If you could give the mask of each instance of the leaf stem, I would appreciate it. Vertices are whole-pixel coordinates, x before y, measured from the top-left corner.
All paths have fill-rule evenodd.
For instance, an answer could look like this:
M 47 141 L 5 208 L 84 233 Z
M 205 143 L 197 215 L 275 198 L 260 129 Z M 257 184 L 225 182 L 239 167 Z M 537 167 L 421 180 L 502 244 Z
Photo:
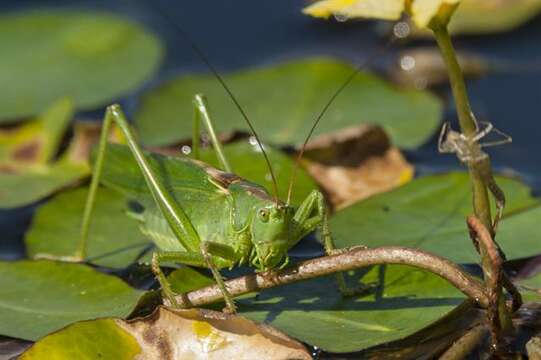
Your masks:
M 334 273 L 352 270 L 373 265 L 390 264 L 398 264 L 407 265 L 427 270 L 445 279 L 483 308 L 489 307 L 489 298 L 482 284 L 475 278 L 468 274 L 457 265 L 446 259 L 423 251 L 401 247 L 382 247 L 370 249 L 363 247 L 355 247 L 336 255 L 322 257 L 305 261 L 282 270 L 274 270 L 261 273 L 247 275 L 226 281 L 226 285 L 232 296 L 237 296 L 299 281 L 318 277 Z M 188 307 L 200 306 L 223 300 L 222 293 L 216 285 L 212 285 L 180 295 L 176 299 L 178 303 Z
M 469 139 L 474 138 L 478 130 L 478 125 L 470 105 L 463 75 L 446 25 L 436 21 L 432 21 L 430 27 L 433 32 L 447 67 L 451 86 L 459 120 L 461 131 Z M 468 167 L 472 182 L 473 192 L 473 205 L 475 215 L 490 232 L 493 238 L 495 236 L 492 221 L 490 210 L 490 204 L 487 185 L 491 179 L 485 179 L 486 176 L 491 176 L 490 162 L 470 161 Z M 512 325 L 511 321 L 511 317 L 505 305 L 505 301 L 500 287 L 498 294 L 494 294 L 498 299 L 499 317 L 502 329 L 509 330 Z M 482 266 L 485 274 L 491 274 L 493 270 L 493 265 L 486 248 L 481 245 L 480 250 Z M 480 153 L 480 145 L 476 142 L 471 142 L 469 151 L 474 154 Z M 490 277 L 485 279 L 487 288 L 491 288 L 491 281 Z M 489 169 L 483 169 L 482 166 L 489 166 Z

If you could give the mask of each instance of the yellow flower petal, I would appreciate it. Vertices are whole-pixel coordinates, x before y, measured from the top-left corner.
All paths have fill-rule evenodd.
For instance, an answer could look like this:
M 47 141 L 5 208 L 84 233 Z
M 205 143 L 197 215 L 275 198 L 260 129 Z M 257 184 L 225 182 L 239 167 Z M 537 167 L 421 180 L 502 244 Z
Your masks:
M 340 13 L 341 15 L 343 9 L 350 6 L 358 0 L 322 0 L 315 3 L 311 5 L 306 7 L 302 10 L 304 14 L 310 15 L 314 17 L 327 18 L 332 15 L 336 13 Z
M 323 0 L 305 8 L 302 12 L 317 17 L 323 17 L 327 18 L 331 15 L 339 15 L 346 18 L 375 18 L 389 20 L 395 20 L 399 18 L 405 6 L 405 0 Z
M 454 11 L 460 0 L 414 0 L 411 6 L 411 15 L 414 22 L 419 28 L 426 28 L 434 17 L 438 15 L 442 17 L 446 21 Z

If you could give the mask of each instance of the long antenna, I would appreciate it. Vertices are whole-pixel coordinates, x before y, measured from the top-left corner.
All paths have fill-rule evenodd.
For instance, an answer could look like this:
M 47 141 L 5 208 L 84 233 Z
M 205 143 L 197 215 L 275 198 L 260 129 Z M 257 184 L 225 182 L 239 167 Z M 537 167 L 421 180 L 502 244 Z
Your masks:
M 294 181 L 307 145 L 316 128 L 334 101 L 340 94 L 353 80 L 363 68 L 367 66 L 383 52 L 389 44 L 393 42 L 396 38 L 392 38 L 387 43 L 376 51 L 367 59 L 358 64 L 354 70 L 350 74 L 334 92 L 317 116 L 307 136 L 295 161 L 294 167 L 292 171 L 288 188 L 286 205 L 289 205 L 290 203 Z
M 276 177 L 272 168 L 270 160 L 255 129 L 241 105 L 231 90 L 217 70 L 210 62 L 208 58 L 185 30 L 176 22 L 174 18 L 167 13 L 160 5 L 158 1 L 155 1 L 156 8 L 162 17 L 168 21 L 171 24 L 190 46 L 194 52 L 203 62 L 208 68 L 216 79 L 218 80 L 222 87 L 227 93 L 242 116 L 249 127 L 257 143 L 261 150 L 270 173 L 271 178 L 273 185 L 275 203 L 278 202 L 278 189 Z

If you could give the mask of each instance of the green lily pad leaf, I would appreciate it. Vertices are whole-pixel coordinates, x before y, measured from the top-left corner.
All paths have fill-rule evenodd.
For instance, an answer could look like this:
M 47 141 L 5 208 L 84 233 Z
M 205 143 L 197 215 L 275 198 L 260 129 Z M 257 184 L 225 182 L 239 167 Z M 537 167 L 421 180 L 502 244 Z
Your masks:
M 163 55 L 163 48 L 157 38 L 137 25 L 119 17 L 106 13 L 83 11 L 47 10 L 4 15 L 0 17 L 0 41 L 3 51 L 0 60 L 0 82 L 7 85 L 0 90 L 0 121 L 8 121 L 36 114 L 55 99 L 68 95 L 73 98 L 78 109 L 92 109 L 105 104 L 136 89 L 156 70 Z
M 403 338 L 414 333 L 431 324 L 447 314 L 464 300 L 463 295 L 444 280 L 433 274 L 408 266 L 373 266 L 362 278 L 362 283 L 374 285 L 373 293 L 358 297 L 343 297 L 339 292 L 333 277 L 325 277 L 276 288 L 263 292 L 251 300 L 242 300 L 238 301 L 240 314 L 256 321 L 266 322 L 293 337 L 327 351 L 340 353 L 356 351 Z
M 69 359 L 79 359 L 83 360 L 106 359 L 131 360 L 135 358 L 141 351 L 140 347 L 135 338 L 126 331 L 119 327 L 114 319 L 99 319 L 97 320 L 81 322 L 73 324 L 40 340 L 24 353 L 19 359 L 24 360 Z
M 138 199 L 150 193 L 132 154 L 126 146 L 110 145 L 108 149 L 103 170 L 103 183 L 118 191 L 123 192 Z M 208 181 L 208 174 L 204 171 L 191 171 L 186 165 L 185 159 L 179 153 L 179 157 L 167 156 L 154 153 L 150 155 L 150 164 L 160 176 L 169 190 L 181 197 L 186 186 L 190 186 L 209 190 L 205 191 L 215 190 L 215 186 Z M 246 143 L 238 143 L 224 146 L 224 153 L 229 160 L 234 173 L 266 188 L 272 193 L 272 183 L 262 154 L 253 146 Z M 293 160 L 288 157 L 281 152 L 269 147 L 265 147 L 277 178 L 279 194 L 285 200 L 289 180 L 293 166 Z M 311 190 L 317 187 L 313 179 L 301 169 L 297 173 L 292 199 L 292 204 L 298 204 L 307 197 Z M 203 158 L 211 164 L 218 166 L 219 164 L 213 152 L 209 150 L 203 153 Z
M 59 149 L 60 143 L 68 127 L 74 110 L 73 103 L 68 99 L 64 98 L 55 102 L 39 117 L 18 127 L 10 129 L 0 129 L 0 208 L 12 208 L 26 205 L 39 200 L 77 181 L 89 173 L 89 167 L 86 160 L 78 156 L 78 139 L 76 135 L 69 148 L 58 160 L 54 162 L 54 157 Z
M 451 32 L 455 34 L 478 34 L 493 33 L 509 31 L 525 23 L 533 18 L 541 12 L 541 0 L 485 0 L 481 1 L 477 0 L 463 0 L 455 13 L 451 19 L 449 26 Z M 490 14 L 490 16 L 485 15 Z
M 332 59 L 316 58 L 282 64 L 270 67 L 239 72 L 229 75 L 226 80 L 251 119 L 260 136 L 267 142 L 281 145 L 302 144 L 317 115 L 334 92 L 353 71 L 353 66 Z M 397 146 L 408 148 L 413 148 L 424 142 L 436 129 L 441 115 L 442 105 L 436 97 L 425 91 L 397 89 L 372 74 L 360 72 L 334 102 L 316 130 L 314 136 L 357 125 L 362 122 L 382 125 Z M 216 79 L 208 75 L 189 75 L 168 81 L 145 95 L 135 119 L 142 141 L 149 145 L 163 145 L 191 137 L 192 131 L 192 97 L 199 92 L 207 95 L 211 112 L 217 131 L 248 130 L 247 126 L 229 98 Z
M 380 194 L 337 212 L 330 220 L 331 230 L 338 247 L 344 247 L 361 244 L 371 247 L 387 245 L 397 245 L 422 249 L 460 263 L 475 263 L 480 260 L 469 238 L 465 220 L 466 216 L 472 213 L 470 180 L 466 173 L 451 173 L 443 175 L 429 176 L 415 180 L 404 186 L 388 193 Z M 541 239 L 530 231 L 536 227 L 541 211 L 538 200 L 530 196 L 530 188 L 518 181 L 505 178 L 497 178 L 498 183 L 504 191 L 508 200 L 504 214 L 505 218 L 500 225 L 496 239 L 509 259 L 525 257 L 541 252 Z
M 206 286 L 215 284 L 213 278 L 206 276 L 195 270 L 189 267 L 184 266 L 180 268 L 173 271 L 167 278 L 170 283 L 172 291 L 178 294 L 184 293 L 198 289 Z
M 87 260 L 97 265 L 113 268 L 123 268 L 134 262 L 143 249 L 151 242 L 139 231 L 138 223 L 126 215 L 127 205 L 127 199 L 122 195 L 110 189 L 99 188 L 92 219 L 90 226 L 87 250 Z M 25 238 L 26 249 L 29 257 L 36 258 L 53 258 L 58 259 L 75 257 L 80 236 L 82 217 L 88 191 L 86 187 L 62 193 L 38 208 Z
M 174 310 L 160 306 L 154 313 L 146 317 L 128 321 L 117 319 L 104 319 L 74 324 L 39 341 L 20 358 L 29 360 L 50 359 L 145 359 L 237 359 L 241 360 L 252 359 L 270 360 L 287 359 L 308 359 L 312 358 L 303 345 L 270 327 L 262 327 L 249 320 L 236 315 L 229 315 L 208 310 L 198 309 Z
M 0 319 L 0 334 L 30 340 L 36 340 L 73 322 L 101 317 L 123 317 L 128 316 L 143 292 L 132 288 L 116 277 L 103 274 L 87 266 L 79 264 L 55 262 L 46 260 L 34 261 L 0 262 Z

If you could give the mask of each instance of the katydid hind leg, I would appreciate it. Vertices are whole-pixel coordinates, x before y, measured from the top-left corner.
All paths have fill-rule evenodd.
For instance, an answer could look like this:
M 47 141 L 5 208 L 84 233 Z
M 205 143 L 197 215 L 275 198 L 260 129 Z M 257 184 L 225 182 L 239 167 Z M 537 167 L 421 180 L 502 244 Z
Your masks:
M 78 250 L 78 256 L 85 258 L 89 225 L 103 168 L 108 139 L 108 134 L 112 121 L 118 126 L 126 138 L 129 147 L 144 177 L 148 187 L 156 203 L 171 229 L 184 248 L 194 252 L 199 252 L 199 248 L 200 240 L 196 231 L 185 212 L 180 205 L 168 191 L 150 165 L 143 151 L 137 142 L 122 111 L 118 105 L 112 105 L 107 108 L 102 130 L 98 147 L 98 153 L 94 167 L 89 192 L 85 206 L 81 231 L 81 237 Z
M 208 105 L 205 97 L 201 94 L 196 94 L 193 99 L 194 111 L 194 121 L 192 143 L 194 150 L 194 156 L 197 160 L 199 158 L 200 148 L 199 150 L 200 143 L 199 139 L 200 135 L 200 122 L 203 121 L 212 143 L 213 148 L 219 161 L 224 171 L 231 173 L 232 169 L 224 153 L 222 145 L 216 134 L 213 122 L 209 114 Z

